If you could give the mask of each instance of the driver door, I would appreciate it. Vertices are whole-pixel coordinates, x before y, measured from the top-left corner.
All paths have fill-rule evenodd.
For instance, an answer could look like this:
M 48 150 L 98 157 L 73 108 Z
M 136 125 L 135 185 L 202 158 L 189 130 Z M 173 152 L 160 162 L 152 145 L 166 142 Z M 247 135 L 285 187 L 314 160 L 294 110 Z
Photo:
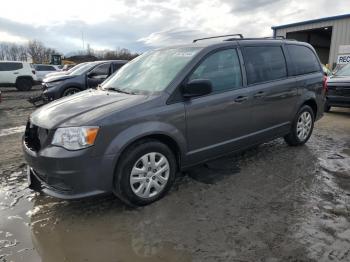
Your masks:
M 111 64 L 109 63 L 106 63 L 98 65 L 90 71 L 87 75 L 87 87 L 90 88 L 95 88 L 105 80 L 107 79 L 110 74 L 111 70 Z

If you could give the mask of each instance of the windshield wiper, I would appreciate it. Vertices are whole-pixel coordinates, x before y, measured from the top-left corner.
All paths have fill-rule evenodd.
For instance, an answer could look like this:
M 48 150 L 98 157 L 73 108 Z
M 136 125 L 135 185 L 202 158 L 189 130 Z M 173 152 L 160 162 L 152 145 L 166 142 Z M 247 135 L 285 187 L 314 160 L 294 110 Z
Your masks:
M 115 91 L 120 93 L 129 94 L 134 94 L 136 93 L 128 92 L 126 91 L 116 87 L 108 87 L 110 88 L 105 88 L 105 90 L 110 90 Z

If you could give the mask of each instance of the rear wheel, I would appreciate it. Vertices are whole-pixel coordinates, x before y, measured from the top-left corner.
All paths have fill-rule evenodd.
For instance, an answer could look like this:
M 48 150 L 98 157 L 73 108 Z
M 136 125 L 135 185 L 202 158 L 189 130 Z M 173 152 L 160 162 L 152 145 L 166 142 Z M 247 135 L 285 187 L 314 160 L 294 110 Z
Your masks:
M 74 87 L 70 87 L 66 89 L 65 89 L 62 95 L 62 97 L 68 96 L 72 95 L 81 91 L 79 88 Z
M 28 91 L 32 89 L 32 80 L 28 78 L 21 78 L 16 81 L 16 86 L 17 90 L 22 91 Z
M 285 140 L 289 145 L 294 146 L 302 145 L 306 143 L 310 137 L 312 133 L 314 125 L 314 113 L 311 107 L 307 105 L 304 105 L 298 112 L 296 117 L 293 123 L 292 122 L 292 127 L 290 133 L 284 137 Z
M 115 174 L 114 183 L 114 192 L 122 201 L 131 206 L 140 206 L 149 204 L 163 197 L 170 189 L 174 181 L 176 173 L 176 161 L 173 152 L 164 144 L 156 140 L 143 140 L 133 145 L 124 152 L 118 164 L 117 170 Z

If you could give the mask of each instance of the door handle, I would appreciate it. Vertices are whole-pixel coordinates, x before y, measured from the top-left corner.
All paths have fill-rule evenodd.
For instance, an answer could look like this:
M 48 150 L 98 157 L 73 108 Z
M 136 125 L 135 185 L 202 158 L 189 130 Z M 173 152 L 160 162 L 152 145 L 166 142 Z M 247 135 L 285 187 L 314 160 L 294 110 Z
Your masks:
M 265 92 L 261 91 L 257 93 L 252 97 L 256 98 L 260 98 L 265 96 Z
M 239 96 L 233 100 L 236 101 L 234 102 L 241 103 L 247 100 L 249 98 L 246 96 Z
M 19 74 L 19 72 L 15 72 L 12 74 Z

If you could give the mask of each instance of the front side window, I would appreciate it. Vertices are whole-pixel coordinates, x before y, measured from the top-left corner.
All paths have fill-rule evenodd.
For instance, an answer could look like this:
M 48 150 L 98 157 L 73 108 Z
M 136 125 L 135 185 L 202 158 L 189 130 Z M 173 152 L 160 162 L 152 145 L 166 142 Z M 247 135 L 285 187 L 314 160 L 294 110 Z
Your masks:
M 125 65 L 114 75 L 109 79 L 103 83 L 102 89 L 109 90 L 117 89 L 125 92 L 136 93 L 151 93 L 163 91 L 171 82 L 176 76 L 193 58 L 202 48 L 200 47 L 176 47 L 178 48 L 173 48 L 150 51 L 139 56 Z
M 196 69 L 192 74 L 189 79 L 189 81 L 197 79 L 203 79 L 210 80 L 213 88 L 213 92 L 221 92 L 234 89 L 240 88 L 242 85 L 242 81 L 240 64 L 236 49 L 228 49 L 226 50 L 219 51 L 207 57 Z
M 109 74 L 110 68 L 110 64 L 108 63 L 104 63 L 106 64 L 102 64 L 97 66 L 92 70 L 91 70 L 90 74 L 94 75 L 95 76 L 100 76 L 107 77 Z
M 245 63 L 246 68 L 248 85 L 260 83 L 274 80 L 281 79 L 287 77 L 287 71 L 285 58 L 281 46 L 258 46 L 256 47 L 245 47 L 242 51 Z
M 299 75 L 311 73 L 321 71 L 320 65 L 317 58 L 313 51 L 309 48 L 305 46 L 299 45 L 287 45 L 288 50 L 290 54 L 292 62 L 294 66 L 294 75 Z

